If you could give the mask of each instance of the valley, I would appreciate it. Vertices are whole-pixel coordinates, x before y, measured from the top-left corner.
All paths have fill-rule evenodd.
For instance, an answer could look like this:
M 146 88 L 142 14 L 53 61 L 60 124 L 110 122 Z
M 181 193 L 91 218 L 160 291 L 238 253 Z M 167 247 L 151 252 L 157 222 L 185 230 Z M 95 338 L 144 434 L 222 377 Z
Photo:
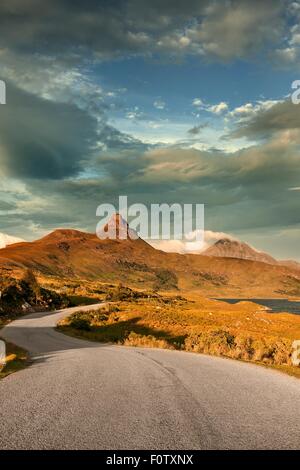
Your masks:
M 295 265 L 291 267 L 280 264 L 274 259 L 236 241 L 221 240 L 202 254 L 189 254 L 167 253 L 154 248 L 140 238 L 130 239 L 100 240 L 96 235 L 69 229 L 59 229 L 36 241 L 14 243 L 0 250 L 0 327 L 23 314 L 44 310 L 48 311 L 69 307 L 79 307 L 75 319 L 66 319 L 58 328 L 65 333 L 100 342 L 113 342 L 123 345 L 169 348 L 224 356 L 281 368 L 296 375 L 299 369 L 292 367 L 291 358 L 292 342 L 300 337 L 300 317 L 291 313 L 298 313 L 299 304 L 295 301 L 300 295 L 300 272 Z M 80 307 L 105 301 L 105 312 L 85 313 L 81 318 Z M 277 299 L 281 306 L 275 317 L 268 311 L 263 299 Z

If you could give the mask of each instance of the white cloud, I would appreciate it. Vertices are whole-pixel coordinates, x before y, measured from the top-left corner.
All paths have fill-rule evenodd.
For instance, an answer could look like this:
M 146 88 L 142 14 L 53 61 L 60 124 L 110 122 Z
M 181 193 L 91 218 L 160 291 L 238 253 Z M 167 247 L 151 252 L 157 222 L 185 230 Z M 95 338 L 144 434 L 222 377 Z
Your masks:
M 198 108 L 202 108 L 205 107 L 204 102 L 199 98 L 195 98 L 192 103 L 193 105 L 194 106 Z
M 182 47 L 186 47 L 189 46 L 191 42 L 189 38 L 185 36 L 183 36 L 179 39 L 179 43 Z
M 229 234 L 222 232 L 217 232 L 206 230 L 204 233 L 204 242 L 198 241 L 191 241 L 195 236 L 195 231 L 188 235 L 188 239 L 184 240 L 148 240 L 148 243 L 155 248 L 167 252 L 173 252 L 182 254 L 195 253 L 201 253 L 217 241 L 223 238 L 227 238 L 233 240 L 237 239 Z
M 283 101 L 284 100 L 259 100 L 254 103 L 249 102 L 235 108 L 230 111 L 229 116 L 235 118 L 236 118 L 240 121 L 246 120 L 253 117 L 256 114 L 266 111 L 270 109 L 275 105 Z
M 142 117 L 142 113 L 140 111 L 138 106 L 135 106 L 134 108 L 126 113 L 126 118 L 131 120 L 135 120 L 138 119 Z
M 252 103 L 247 103 L 245 104 L 240 106 L 233 109 L 230 114 L 233 116 L 243 117 L 246 116 L 252 115 L 254 110 L 254 107 Z
M 218 104 L 209 106 L 207 109 L 210 112 L 218 115 L 223 113 L 224 112 L 228 111 L 228 105 L 227 103 L 222 101 Z
M 20 238 L 8 235 L 4 233 L 0 233 L 0 249 L 4 248 L 9 245 L 16 243 L 23 242 L 24 240 Z
M 165 109 L 166 103 L 163 101 L 159 99 L 154 101 L 153 106 L 157 109 L 161 110 Z
M 258 100 L 254 103 L 248 102 L 238 106 L 230 110 L 228 103 L 222 101 L 216 104 L 207 104 L 203 102 L 200 98 L 195 98 L 192 103 L 194 107 L 196 107 L 198 111 L 203 111 L 211 113 L 217 116 L 225 115 L 225 118 L 234 118 L 239 121 L 243 121 L 248 119 L 261 112 L 266 111 L 270 109 L 275 105 L 284 101 L 285 100 L 276 100 L 272 99 L 266 100 Z M 201 117 L 198 114 L 197 117 Z
M 204 103 L 202 99 L 198 98 L 196 98 L 192 101 L 192 105 L 198 109 L 199 110 L 204 110 L 204 111 L 219 115 L 223 113 L 224 112 L 228 111 L 228 105 L 227 103 L 223 101 L 219 103 L 215 104 L 208 104 Z

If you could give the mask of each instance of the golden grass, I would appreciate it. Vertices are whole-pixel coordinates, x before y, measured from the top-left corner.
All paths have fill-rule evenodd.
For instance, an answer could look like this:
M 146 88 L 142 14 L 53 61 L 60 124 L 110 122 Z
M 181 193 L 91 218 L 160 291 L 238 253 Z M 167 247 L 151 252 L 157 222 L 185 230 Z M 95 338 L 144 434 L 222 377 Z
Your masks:
M 110 342 L 131 346 L 154 347 L 183 350 L 227 357 L 274 367 L 278 370 L 300 377 L 300 368 L 291 365 L 292 340 L 300 339 L 300 316 L 289 314 L 270 314 L 262 307 L 250 302 L 244 302 L 234 305 L 207 299 L 195 294 L 189 295 L 187 299 L 164 294 L 158 297 L 141 298 L 111 303 L 96 311 L 77 313 L 62 321 L 58 327 L 61 331 L 95 341 Z

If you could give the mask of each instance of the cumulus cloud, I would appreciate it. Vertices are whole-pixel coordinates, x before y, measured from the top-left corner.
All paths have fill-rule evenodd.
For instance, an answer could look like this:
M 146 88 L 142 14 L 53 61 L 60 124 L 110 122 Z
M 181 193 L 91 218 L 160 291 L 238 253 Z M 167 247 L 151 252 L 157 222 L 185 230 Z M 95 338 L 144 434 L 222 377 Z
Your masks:
M 267 0 L 263 2 L 256 0 L 238 0 L 214 2 L 190 0 L 182 2 L 135 0 L 104 2 L 89 0 L 85 2 L 73 2 L 70 8 L 70 0 L 54 0 L 46 5 L 43 0 L 2 0 L 0 7 L 0 25 L 1 31 L 0 48 L 4 50 L 8 48 L 16 52 L 25 54 L 34 52 L 41 55 L 52 56 L 74 64 L 85 61 L 87 54 L 101 60 L 122 55 L 146 55 L 159 52 L 170 55 L 195 54 L 202 57 L 220 61 L 228 61 L 251 56 L 255 52 L 262 50 L 277 42 L 280 50 L 280 42 L 289 26 L 282 13 L 285 2 L 278 0 Z M 297 40 L 297 32 L 291 40 L 292 48 Z
M 224 112 L 228 110 L 228 105 L 227 103 L 222 101 L 223 102 L 217 103 L 219 104 L 213 105 L 208 107 L 208 111 L 212 112 L 210 113 L 218 114 L 218 115 L 223 113 Z
M 214 114 L 219 115 L 227 111 L 228 111 L 228 105 L 227 103 L 223 101 L 219 103 L 215 104 L 207 104 L 203 102 L 201 98 L 195 98 L 192 103 L 193 106 L 199 110 L 203 110 Z
M 300 18 L 300 5 L 299 1 L 292 1 L 287 3 L 287 11 L 288 23 L 289 27 L 286 32 L 281 45 L 273 51 L 272 50 L 271 56 L 277 65 L 285 67 L 298 67 L 300 56 L 300 28 L 299 24 Z
M 142 118 L 143 117 L 143 113 L 140 110 L 138 106 L 135 106 L 134 108 L 126 112 L 126 118 L 132 120 L 138 120 Z
M 225 153 L 213 150 L 203 151 L 192 149 L 168 148 L 142 148 L 138 142 L 132 145 L 130 150 L 122 148 L 115 152 L 101 153 L 93 163 L 91 175 L 84 178 L 48 180 L 46 186 L 41 179 L 30 180 L 27 184 L 27 193 L 14 198 L 15 209 L 23 213 L 17 216 L 12 214 L 3 218 L 2 231 L 14 222 L 26 226 L 31 222 L 50 229 L 60 225 L 72 226 L 84 229 L 94 230 L 96 223 L 95 210 L 99 203 L 106 202 L 117 203 L 118 194 L 128 194 L 129 203 L 139 202 L 147 204 L 154 203 L 204 203 L 206 208 L 205 226 L 213 231 L 235 232 L 239 230 L 252 230 L 265 227 L 287 227 L 298 223 L 299 203 L 296 191 L 289 191 L 288 188 L 298 188 L 300 179 L 299 150 L 300 138 L 289 131 L 289 135 L 276 134 L 267 142 L 233 153 Z M 39 203 L 41 196 L 46 207 Z
M 199 98 L 195 98 L 192 103 L 193 105 L 194 106 L 198 108 L 203 108 L 205 105 L 203 101 L 201 101 L 203 100 Z
M 269 110 L 271 108 L 276 104 L 282 102 L 282 100 L 259 100 L 254 103 L 246 103 L 242 105 L 238 106 L 230 111 L 229 116 L 236 118 L 240 121 L 247 120 L 262 112 Z
M 234 59 L 242 58 L 252 55 L 266 46 L 271 43 L 275 43 L 279 42 L 284 30 L 283 14 L 283 2 L 267 0 L 263 2 L 259 1 L 243 1 L 221 2 L 213 2 L 206 8 L 203 22 L 190 29 L 188 36 L 195 43 L 200 43 L 203 53 L 209 57 L 213 57 L 225 62 Z
M 250 119 L 240 125 L 231 135 L 235 137 L 245 137 L 249 138 L 260 137 L 265 137 L 279 131 L 294 131 L 300 129 L 300 106 L 293 104 L 290 99 L 285 101 L 269 102 L 269 104 L 261 106 L 249 113 L 250 116 L 253 115 Z
M 199 192 L 205 188 L 208 191 L 220 190 L 220 202 L 225 195 L 221 190 L 229 190 L 235 188 L 236 198 L 249 197 L 251 192 L 254 198 L 261 181 L 266 181 L 260 192 L 270 191 L 270 197 L 272 192 L 277 190 L 276 185 L 282 185 L 286 188 L 283 181 L 295 181 L 288 186 L 296 186 L 300 171 L 298 150 L 299 146 L 299 134 L 288 133 L 286 136 L 281 134 L 262 145 L 257 145 L 232 153 L 224 153 L 214 150 L 202 151 L 194 149 L 181 149 L 177 148 L 152 149 L 143 155 L 144 167 L 139 169 L 132 177 L 138 182 L 145 184 L 176 184 L 199 184 Z
M 16 51 L 28 52 L 33 49 L 40 54 L 52 54 L 75 62 L 82 58 L 87 50 L 99 59 L 127 54 L 146 53 L 150 50 L 159 49 L 168 38 L 169 42 L 193 15 L 201 14 L 206 3 L 192 0 L 183 5 L 174 5 L 166 0 L 149 2 L 145 0 L 133 0 L 109 2 L 98 2 L 91 0 L 84 2 L 72 2 L 72 9 L 69 0 L 54 0 L 47 5 L 41 0 L 31 0 L 25 3 L 21 0 L 14 0 L 12 5 L 10 0 L 2 0 L 0 10 L 1 44 L 3 48 L 9 47 Z M 177 43 L 185 47 L 188 41 L 180 38 Z
M 91 229 L 95 227 L 95 207 L 102 202 L 111 202 L 120 194 L 128 194 L 134 202 L 198 202 L 207 204 L 208 226 L 217 231 L 221 221 L 224 232 L 239 228 L 296 224 L 299 210 L 296 190 L 299 186 L 299 108 L 288 102 L 262 101 L 242 104 L 231 111 L 226 101 L 207 103 L 197 96 L 193 101 L 194 112 L 200 110 L 239 122 L 231 137 L 245 137 L 256 141 L 263 136 L 263 144 L 231 153 L 213 149 L 205 151 L 184 148 L 157 148 L 158 144 L 151 146 L 117 130 L 107 121 L 106 112 L 119 90 L 105 90 L 91 79 L 89 64 L 117 57 L 160 56 L 171 58 L 193 55 L 204 61 L 227 62 L 257 56 L 281 55 L 277 62 L 291 62 L 298 57 L 299 33 L 296 20 L 299 2 L 238 0 L 216 2 L 193 0 L 182 2 L 135 0 L 104 2 L 89 0 L 85 2 L 58 0 L 47 2 L 40 0 L 2 0 L 0 7 L 0 42 L 1 72 L 8 82 L 8 104 L 1 108 L 0 125 L 0 192 L 6 198 L 0 209 L 3 229 L 21 225 L 29 231 L 49 230 L 60 225 Z M 121 111 L 132 122 L 145 118 L 139 108 L 129 106 Z M 200 124 L 182 132 L 196 137 L 206 125 Z M 158 109 L 164 109 L 165 103 L 159 98 L 150 101 Z M 281 10 L 288 2 L 287 16 Z

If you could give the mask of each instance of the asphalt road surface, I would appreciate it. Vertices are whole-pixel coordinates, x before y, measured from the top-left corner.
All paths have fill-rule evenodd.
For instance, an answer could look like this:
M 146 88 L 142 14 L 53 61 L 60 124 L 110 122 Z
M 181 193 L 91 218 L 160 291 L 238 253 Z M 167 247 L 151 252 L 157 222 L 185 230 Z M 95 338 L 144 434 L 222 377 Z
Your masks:
M 61 312 L 32 314 L 13 322 L 1 331 L 1 336 L 29 350 L 34 363 L 29 367 L 0 381 L 0 449 L 222 449 L 300 449 L 300 380 L 257 366 L 220 358 L 175 351 L 135 348 L 98 344 L 69 337 L 57 332 L 53 328 L 60 319 L 76 309 L 68 309 Z

